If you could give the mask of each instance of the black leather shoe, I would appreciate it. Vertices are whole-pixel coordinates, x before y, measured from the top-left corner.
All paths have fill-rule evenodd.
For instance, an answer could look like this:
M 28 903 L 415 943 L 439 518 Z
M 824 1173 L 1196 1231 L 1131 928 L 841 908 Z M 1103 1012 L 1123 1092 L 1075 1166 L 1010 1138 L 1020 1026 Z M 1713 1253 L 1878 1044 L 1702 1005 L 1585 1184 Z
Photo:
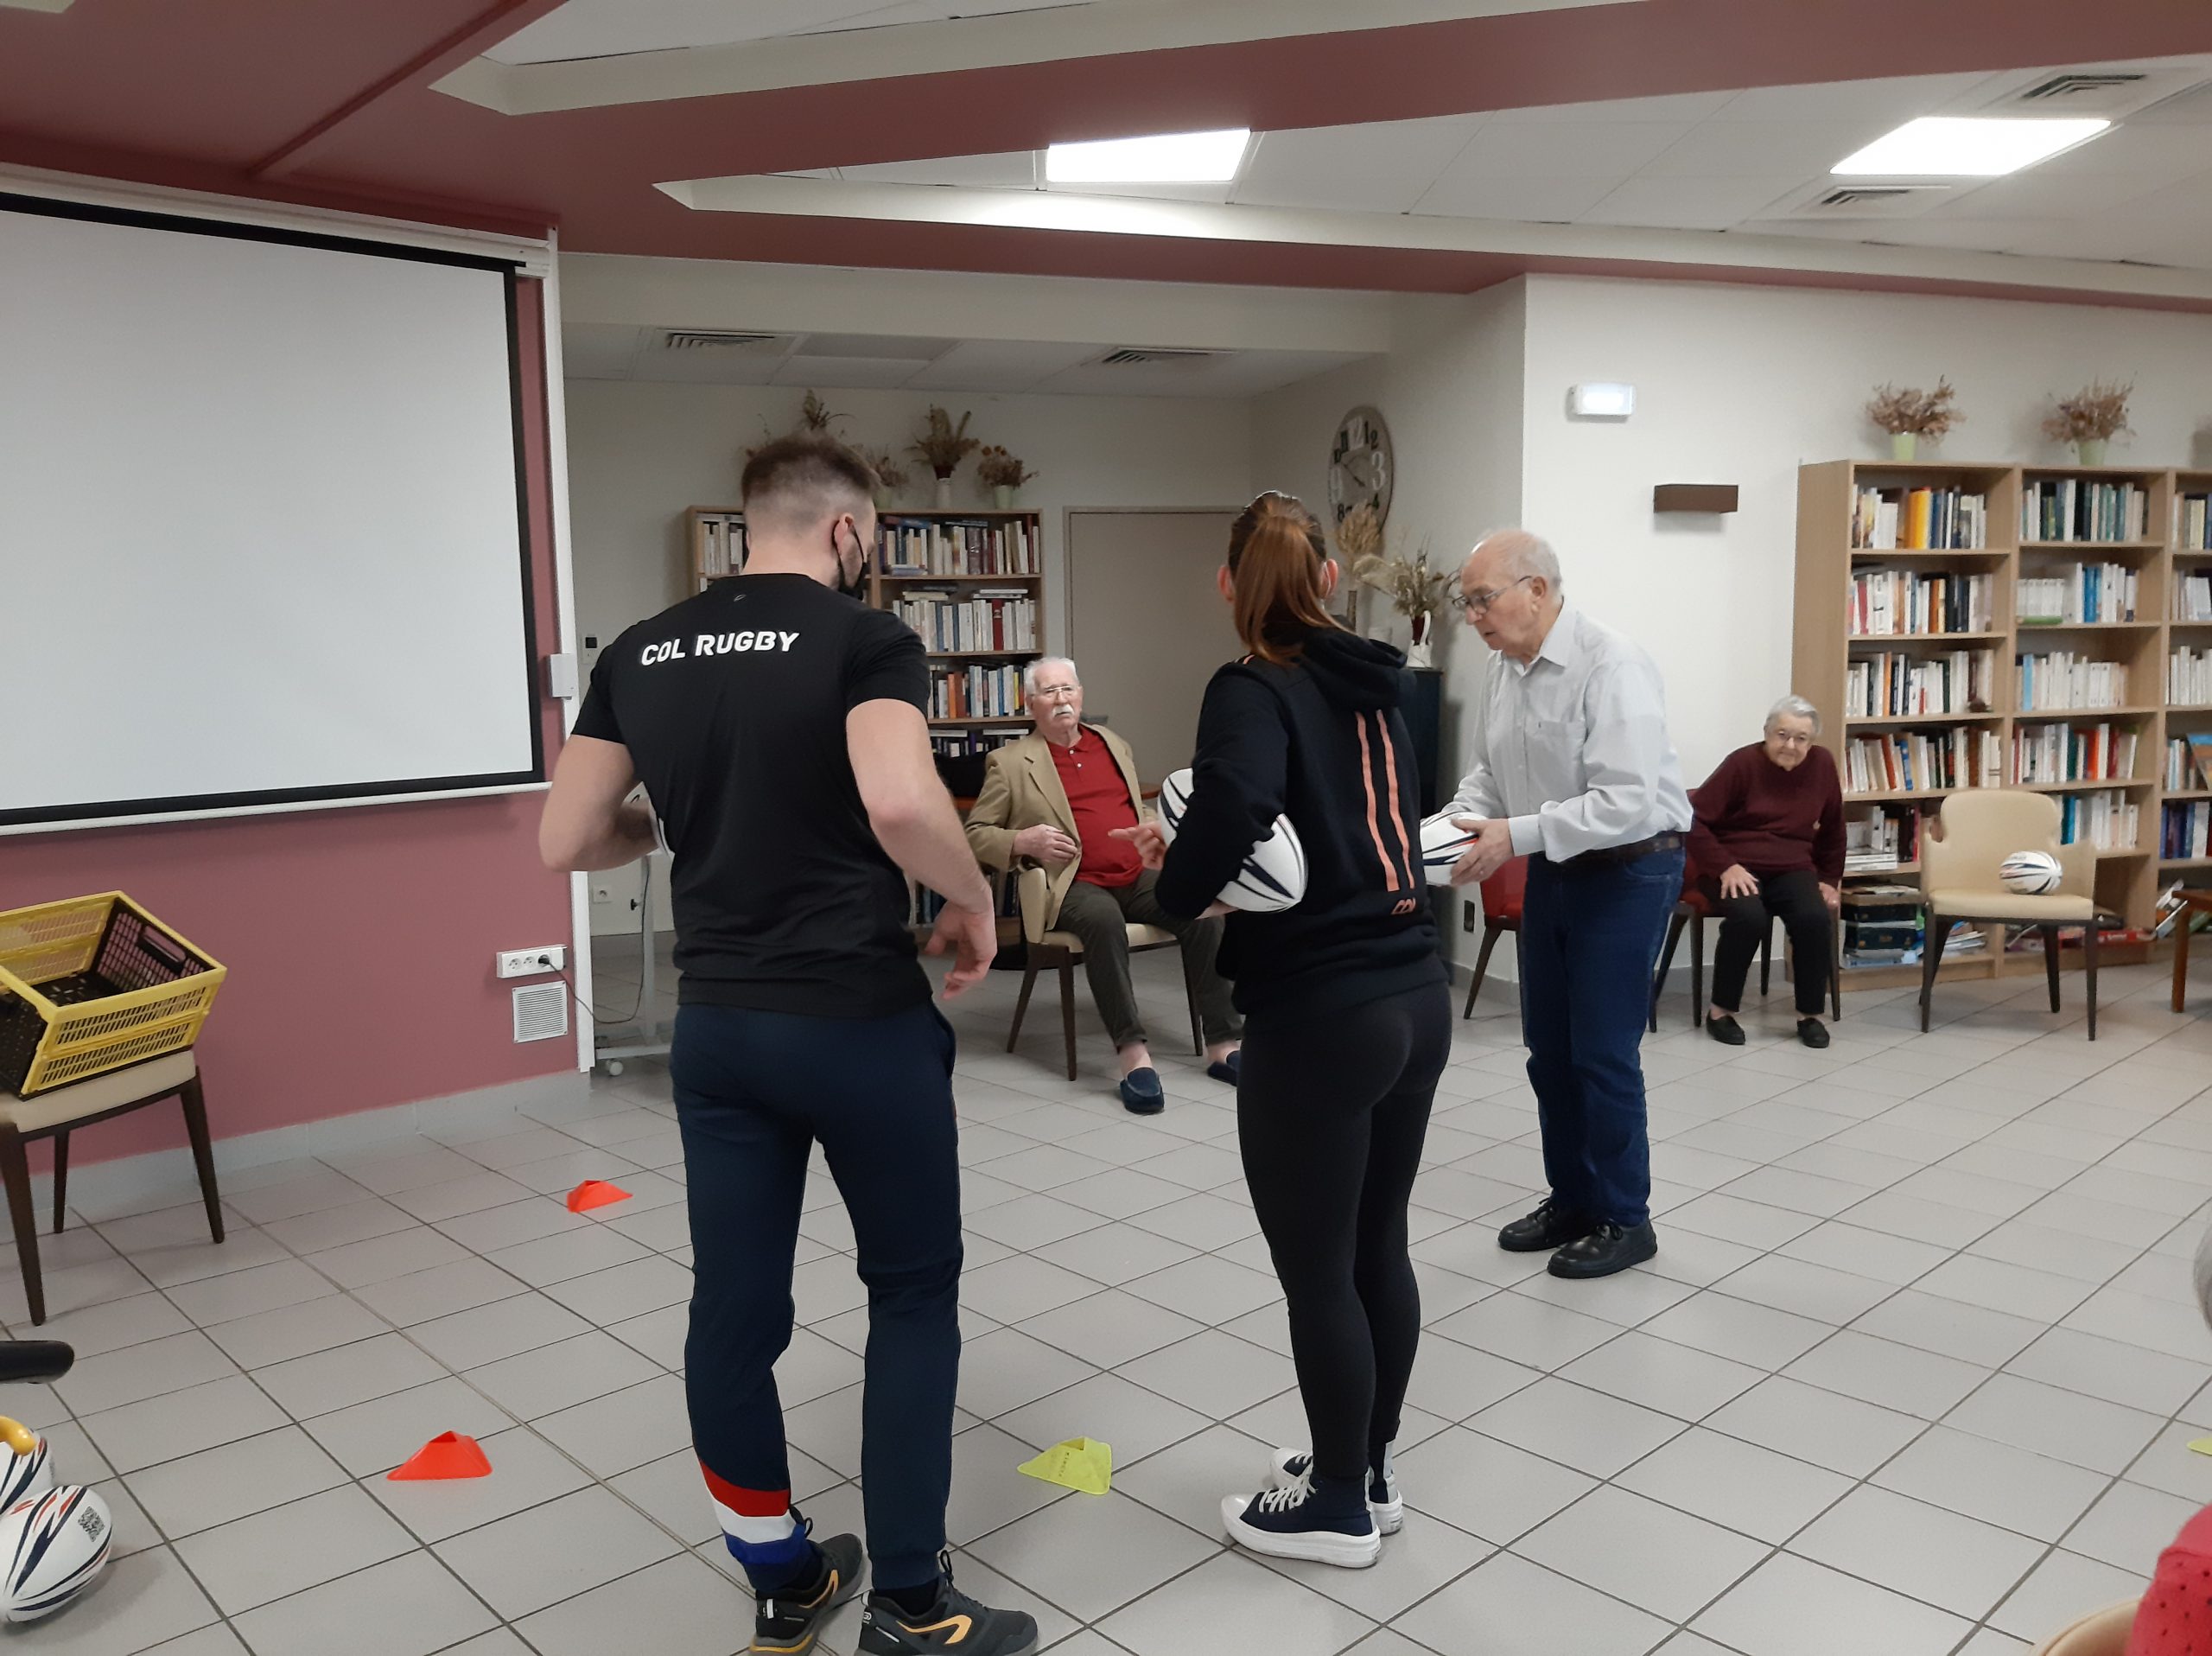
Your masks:
M 1824 1022 L 1816 1017 L 1807 1016 L 1798 1019 L 1797 1032 L 1799 1040 L 1806 1048 L 1817 1049 L 1828 1048 L 1831 1038 Z
M 1508 1252 L 1523 1252 L 1551 1250 L 1589 1234 L 1594 1227 L 1593 1220 L 1563 1212 L 1548 1198 L 1529 1215 L 1503 1226 L 1498 1235 L 1498 1245 Z
M 1654 1228 L 1649 1221 L 1631 1230 L 1609 1221 L 1601 1224 L 1591 1233 L 1561 1246 L 1554 1253 L 1548 1268 L 1551 1275 L 1566 1278 L 1594 1278 L 1613 1274 L 1654 1258 L 1657 1250 Z
M 1731 1015 L 1708 1016 L 1706 1025 L 1708 1035 L 1716 1041 L 1731 1046 L 1741 1046 L 1745 1044 L 1745 1034 L 1735 1017 Z

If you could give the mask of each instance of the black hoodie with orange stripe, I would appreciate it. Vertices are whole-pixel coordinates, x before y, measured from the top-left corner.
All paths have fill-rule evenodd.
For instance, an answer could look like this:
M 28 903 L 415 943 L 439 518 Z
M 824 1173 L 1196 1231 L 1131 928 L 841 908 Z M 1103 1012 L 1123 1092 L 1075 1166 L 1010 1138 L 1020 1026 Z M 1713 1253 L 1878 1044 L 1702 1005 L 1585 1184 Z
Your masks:
M 1398 650 L 1338 630 L 1309 634 L 1298 662 L 1281 667 L 1250 657 L 1217 671 L 1201 707 L 1191 799 L 1160 876 L 1157 895 L 1169 913 L 1194 916 L 1209 905 L 1279 815 L 1288 814 L 1306 851 L 1309 875 L 1303 901 L 1280 914 L 1230 915 L 1219 961 L 1242 1012 L 1351 1006 L 1446 979 L 1419 858 L 1418 781 L 1411 742 L 1399 710 L 1409 677 Z

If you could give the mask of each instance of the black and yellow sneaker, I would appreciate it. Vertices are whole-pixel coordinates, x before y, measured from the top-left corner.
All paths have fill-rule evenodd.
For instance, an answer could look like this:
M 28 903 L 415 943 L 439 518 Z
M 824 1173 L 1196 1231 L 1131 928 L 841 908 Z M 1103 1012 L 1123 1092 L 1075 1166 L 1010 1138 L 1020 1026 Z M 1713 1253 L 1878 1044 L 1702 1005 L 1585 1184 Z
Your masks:
M 936 1601 L 926 1613 L 913 1615 L 881 1594 L 871 1594 L 864 1609 L 857 1649 L 866 1656 L 1028 1656 L 1038 1648 L 1039 1631 L 1034 1619 L 1026 1613 L 988 1608 L 957 1589 L 952 1582 L 948 1559 Z
M 813 1649 L 820 1632 L 835 1609 L 861 1590 L 863 1549 L 857 1537 L 842 1533 L 818 1545 L 823 1570 L 818 1580 L 804 1590 L 760 1597 L 756 1603 L 755 1629 L 747 1656 L 804 1656 Z

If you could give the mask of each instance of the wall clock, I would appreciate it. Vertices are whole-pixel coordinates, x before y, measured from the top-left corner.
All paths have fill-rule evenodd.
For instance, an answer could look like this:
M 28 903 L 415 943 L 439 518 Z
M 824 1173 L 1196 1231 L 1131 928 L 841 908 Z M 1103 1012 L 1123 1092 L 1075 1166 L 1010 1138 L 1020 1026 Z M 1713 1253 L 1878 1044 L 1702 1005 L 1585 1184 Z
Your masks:
M 1341 420 L 1332 440 L 1326 484 L 1334 524 L 1340 526 L 1350 512 L 1363 505 L 1373 507 L 1378 524 L 1387 520 L 1395 482 L 1395 464 L 1390 438 L 1381 413 L 1373 406 L 1363 405 L 1351 409 Z

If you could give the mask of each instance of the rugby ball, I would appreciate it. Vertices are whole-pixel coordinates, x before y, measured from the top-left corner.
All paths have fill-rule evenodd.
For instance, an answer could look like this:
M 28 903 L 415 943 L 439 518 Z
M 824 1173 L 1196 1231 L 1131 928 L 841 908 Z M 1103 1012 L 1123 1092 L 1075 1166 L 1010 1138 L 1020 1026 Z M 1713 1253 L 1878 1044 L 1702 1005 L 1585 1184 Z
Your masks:
M 1246 857 L 1236 877 L 1218 895 L 1218 901 L 1242 913 L 1273 913 L 1293 908 L 1305 895 L 1308 869 L 1302 845 L 1287 816 L 1280 816 L 1269 837 L 1255 844 Z M 1192 780 L 1190 768 L 1175 771 L 1164 780 L 1158 797 L 1156 819 L 1163 838 L 1172 844 L 1189 803 Z
M 2041 895 L 2057 889 L 2063 874 L 2058 861 L 2047 852 L 2017 851 L 2005 857 L 1999 867 L 1999 879 L 2007 890 L 2022 895 Z
M 28 1453 L 0 1446 L 0 1513 L 29 1499 L 42 1495 L 54 1487 L 48 1445 L 43 1437 L 25 1432 L 32 1446 Z
M 1465 811 L 1448 810 L 1422 821 L 1420 831 L 1422 867 L 1428 884 L 1448 887 L 1456 862 L 1476 840 L 1477 833 L 1455 826 L 1453 818 L 1471 814 Z
M 0 1565 L 4 1565 L 4 1579 L 0 1579 L 0 1608 L 9 1621 L 19 1623 L 38 1620 L 63 1607 L 90 1586 L 108 1561 L 112 1541 L 111 1517 L 101 1497 L 82 1486 L 62 1486 L 18 1503 L 0 1517 Z

